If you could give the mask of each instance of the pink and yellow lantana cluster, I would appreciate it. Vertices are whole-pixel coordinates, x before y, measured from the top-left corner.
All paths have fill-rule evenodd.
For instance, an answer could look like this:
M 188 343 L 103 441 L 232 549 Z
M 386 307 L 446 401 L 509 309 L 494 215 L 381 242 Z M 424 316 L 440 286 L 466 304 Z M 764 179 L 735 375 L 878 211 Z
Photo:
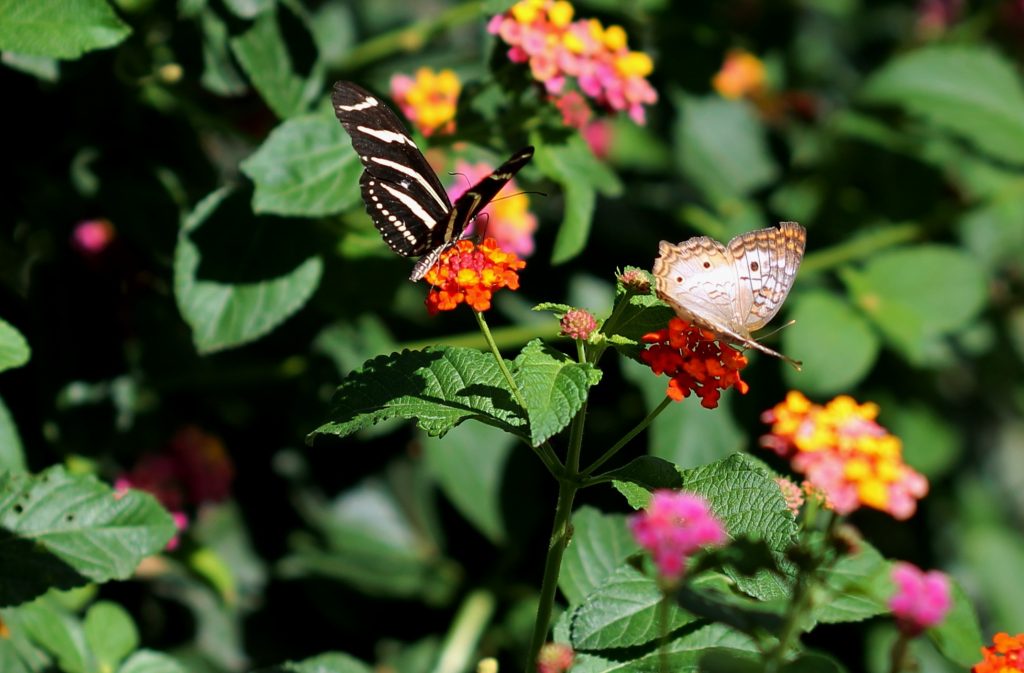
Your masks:
M 461 83 L 458 77 L 453 71 L 446 69 L 437 72 L 427 67 L 420 67 L 413 78 L 403 74 L 395 74 L 391 80 L 391 96 L 404 114 L 425 137 L 437 133 L 452 133 L 455 128 L 455 115 L 458 98 L 461 91 Z
M 848 514 L 863 506 L 885 511 L 897 519 L 905 520 L 915 513 L 917 501 L 928 492 L 928 481 L 902 461 L 902 442 L 875 421 L 880 408 L 874 403 L 859 404 L 849 396 L 839 396 L 824 405 L 812 404 L 802 393 L 791 391 L 784 401 L 762 414 L 762 420 L 772 425 L 770 433 L 761 438 L 761 445 L 790 460 L 794 470 L 805 475 L 810 482 L 824 493 L 830 506 L 839 514 Z
M 653 70 L 652 60 L 646 53 L 629 50 L 625 30 L 617 24 L 605 27 L 596 19 L 581 19 L 573 21 L 574 7 L 564 0 L 521 0 L 508 11 L 492 18 L 488 26 L 489 33 L 498 35 L 509 47 L 508 56 L 514 63 L 528 63 L 533 77 L 544 85 L 548 93 L 556 96 L 563 94 L 568 78 L 574 78 L 580 90 L 599 105 L 617 111 L 626 111 L 637 124 L 646 123 L 644 106 L 655 103 L 658 95 L 646 78 Z
M 526 258 L 534 252 L 534 241 L 533 237 L 538 225 L 536 216 L 529 211 L 530 200 L 526 194 L 516 194 L 518 187 L 515 180 L 511 179 L 498 194 L 474 219 L 464 232 L 464 236 L 482 234 L 494 239 L 500 248 Z M 449 190 L 449 196 L 453 203 L 472 185 L 477 183 L 492 173 L 493 168 L 485 163 L 469 163 L 459 159 L 456 163 L 454 173 L 458 179 L 457 186 Z M 514 193 L 514 198 L 501 198 Z

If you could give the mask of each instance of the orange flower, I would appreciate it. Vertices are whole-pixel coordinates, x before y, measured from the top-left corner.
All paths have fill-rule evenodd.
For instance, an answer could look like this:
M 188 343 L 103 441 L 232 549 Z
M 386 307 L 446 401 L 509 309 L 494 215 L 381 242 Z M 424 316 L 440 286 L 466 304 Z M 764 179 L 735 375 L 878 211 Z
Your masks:
M 747 364 L 747 359 L 742 353 L 728 346 L 721 346 L 716 340 L 715 335 L 679 318 L 672 318 L 666 329 L 644 335 L 642 341 L 652 345 L 640 354 L 641 360 L 649 366 L 656 375 L 665 374 L 671 377 L 666 394 L 675 401 L 681 401 L 693 391 L 701 398 L 701 405 L 707 408 L 717 408 L 720 397 L 720 391 L 734 386 L 743 395 L 750 387 L 741 379 L 739 373 Z
M 1024 671 L 1024 633 L 1011 636 L 1004 632 L 995 634 L 992 647 L 982 647 L 983 660 L 971 669 L 972 673 L 1012 673 L 1016 671 Z
M 424 277 L 432 286 L 426 301 L 428 311 L 432 314 L 451 309 L 464 302 L 477 311 L 484 311 L 490 308 L 493 291 L 505 287 L 515 291 L 519 286 L 518 270 L 525 267 L 525 263 L 513 253 L 502 250 L 493 238 L 488 237 L 479 245 L 468 239 L 460 240 L 442 253 L 437 262 Z
M 437 72 L 425 66 L 417 70 L 415 79 L 403 74 L 393 75 L 391 82 L 391 91 L 392 97 L 405 115 L 424 136 L 429 136 L 435 132 L 450 133 L 455 129 L 455 116 L 458 97 L 461 91 L 461 83 L 458 77 L 453 71 L 447 69 Z
M 863 506 L 885 511 L 898 519 L 907 519 L 915 512 L 917 500 L 927 494 L 928 484 L 925 478 L 902 461 L 902 442 L 875 421 L 880 408 L 872 403 L 859 404 L 849 396 L 839 396 L 823 406 L 811 403 L 802 393 L 791 391 L 784 401 L 762 415 L 762 420 L 772 425 L 771 432 L 761 438 L 761 445 L 789 459 L 794 470 L 805 475 L 812 484 L 823 491 L 831 507 L 841 514 L 847 514 Z
M 757 57 L 743 50 L 732 50 L 727 55 L 722 67 L 714 76 L 712 82 L 713 87 L 722 97 L 730 99 L 736 99 L 746 96 L 755 96 L 763 91 L 766 83 L 766 74 L 763 62 Z

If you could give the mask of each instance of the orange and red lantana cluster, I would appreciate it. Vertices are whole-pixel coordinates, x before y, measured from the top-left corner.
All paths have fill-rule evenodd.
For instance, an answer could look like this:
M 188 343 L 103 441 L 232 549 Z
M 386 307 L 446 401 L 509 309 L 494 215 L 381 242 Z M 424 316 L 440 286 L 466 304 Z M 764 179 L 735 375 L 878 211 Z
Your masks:
M 721 68 L 712 79 L 713 88 L 723 97 L 729 99 L 737 99 L 743 97 L 755 97 L 764 92 L 766 84 L 766 70 L 763 62 L 756 56 L 742 49 L 729 51 Z
M 403 74 L 395 74 L 391 80 L 391 95 L 404 114 L 425 137 L 436 132 L 451 133 L 455 130 L 455 117 L 458 98 L 461 91 L 461 83 L 458 77 L 453 71 L 446 69 L 437 72 L 427 67 L 421 67 L 416 72 L 415 79 Z
M 761 438 L 761 445 L 790 460 L 794 470 L 807 476 L 809 482 L 824 493 L 832 509 L 841 514 L 849 514 L 863 505 L 883 511 L 900 520 L 909 518 L 916 511 L 916 502 L 928 492 L 928 481 L 902 461 L 902 442 L 875 421 L 880 408 L 874 403 L 859 404 L 850 396 L 839 396 L 823 406 L 811 403 L 802 393 L 791 391 L 784 401 L 762 414 L 762 420 L 772 425 L 770 433 Z
M 651 346 L 640 354 L 641 360 L 650 367 L 656 375 L 665 374 L 671 377 L 666 394 L 675 401 L 681 401 L 693 391 L 701 398 L 701 405 L 707 408 L 717 408 L 721 390 L 734 387 L 742 394 L 746 393 L 750 386 L 740 378 L 740 371 L 746 367 L 747 359 L 742 353 L 728 346 L 722 346 L 716 340 L 716 335 L 679 318 L 672 318 L 666 329 L 644 335 L 641 340 Z
M 992 647 L 982 647 L 983 660 L 970 669 L 972 673 L 1012 673 L 1018 671 L 1024 671 L 1024 633 L 1011 636 L 1003 631 L 994 635 Z
M 574 78 L 580 90 L 599 105 L 617 111 L 626 111 L 637 124 L 645 123 L 645 106 L 657 101 L 657 93 L 646 78 L 653 70 L 652 60 L 646 53 L 629 50 L 626 31 L 618 24 L 605 27 L 596 19 L 581 19 L 573 21 L 574 7 L 564 0 L 521 0 L 505 13 L 493 17 L 488 26 L 489 32 L 498 35 L 509 47 L 508 58 L 515 63 L 528 63 L 534 79 L 544 84 L 548 94 L 562 96 L 568 78 Z
M 441 254 L 438 261 L 424 277 L 432 286 L 426 301 L 429 313 L 435 314 L 441 311 L 451 310 L 463 302 L 477 311 L 484 311 L 490 308 L 493 291 L 506 287 L 515 291 L 519 286 L 518 270 L 525 267 L 525 263 L 513 253 L 502 250 L 493 238 L 488 237 L 479 245 L 468 239 L 461 240 Z

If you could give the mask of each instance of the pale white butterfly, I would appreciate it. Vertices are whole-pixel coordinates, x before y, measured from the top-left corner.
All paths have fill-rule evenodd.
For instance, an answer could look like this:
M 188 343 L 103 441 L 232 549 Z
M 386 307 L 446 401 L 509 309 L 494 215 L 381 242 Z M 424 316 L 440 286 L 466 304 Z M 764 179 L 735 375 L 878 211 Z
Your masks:
M 790 291 L 805 250 L 806 230 L 796 222 L 781 222 L 778 228 L 760 229 L 737 236 L 724 245 L 706 236 L 694 237 L 675 245 L 662 241 L 653 268 L 658 296 L 672 307 L 679 316 L 734 342 L 782 359 L 799 369 L 801 363 L 766 347 L 752 338 L 751 333 L 763 327 L 775 316 Z

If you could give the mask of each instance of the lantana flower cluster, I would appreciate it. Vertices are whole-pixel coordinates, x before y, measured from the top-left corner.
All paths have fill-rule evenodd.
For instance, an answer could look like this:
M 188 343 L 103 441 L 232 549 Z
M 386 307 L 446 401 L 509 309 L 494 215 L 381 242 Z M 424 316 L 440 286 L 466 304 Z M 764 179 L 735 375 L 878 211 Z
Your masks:
M 726 539 L 725 528 L 713 514 L 707 501 L 698 495 L 662 489 L 653 492 L 649 506 L 645 511 L 630 517 L 628 523 L 634 538 L 638 544 L 650 553 L 659 573 L 663 578 L 673 581 L 682 576 L 688 558 L 702 547 L 723 544 Z
M 520 260 L 515 253 L 504 251 L 493 238 L 489 237 L 479 244 L 467 239 L 460 240 L 441 254 L 438 261 L 424 276 L 425 280 L 433 286 L 428 294 L 426 302 L 429 313 L 436 314 L 441 311 L 452 310 L 461 303 L 465 303 L 477 311 L 489 310 L 494 291 L 501 288 L 518 289 L 519 279 L 517 271 L 525 267 L 525 261 Z
M 765 91 L 766 81 L 766 70 L 763 62 L 756 56 L 742 49 L 736 49 L 728 52 L 722 66 L 712 79 L 712 87 L 723 97 L 729 99 L 738 99 L 744 97 L 755 97 Z
M 943 621 L 950 610 L 952 605 L 950 582 L 946 575 L 938 571 L 923 571 L 913 564 L 901 562 L 894 565 L 891 576 L 898 589 L 890 599 L 889 606 L 901 631 L 911 637 L 916 636 L 926 629 L 937 625 Z
M 160 452 L 144 455 L 129 472 L 121 474 L 115 481 L 115 491 L 122 493 L 131 488 L 149 492 L 170 512 L 179 531 L 187 529 L 188 519 L 184 509 L 189 505 L 198 507 L 207 503 L 224 501 L 230 494 L 230 486 L 234 476 L 234 466 L 221 439 L 196 426 L 188 425 L 178 431 Z M 166 546 L 172 551 L 179 543 L 176 535 Z
M 526 194 L 516 194 L 514 198 L 501 198 L 507 195 L 516 193 L 518 189 L 515 179 L 510 179 L 498 194 L 474 219 L 463 235 L 483 234 L 494 239 L 500 248 L 523 257 L 528 257 L 533 253 L 535 245 L 533 237 L 538 225 L 536 216 L 529 210 L 530 200 Z M 458 179 L 455 187 L 449 190 L 449 196 L 453 202 L 470 187 L 491 174 L 493 168 L 485 163 L 470 163 L 459 159 L 455 166 L 454 173 Z M 477 232 L 476 227 L 483 222 L 483 232 Z
M 928 490 L 927 479 L 903 462 L 901 441 L 876 422 L 879 409 L 874 403 L 859 404 L 849 396 L 839 396 L 824 405 L 812 404 L 802 393 L 791 391 L 784 401 L 762 414 L 762 420 L 772 425 L 770 433 L 761 438 L 761 445 L 790 460 L 793 470 L 805 475 L 812 485 L 821 490 L 834 510 L 845 515 L 865 506 L 884 511 L 902 521 L 915 513 L 917 501 L 925 496 Z
M 454 71 L 447 69 L 437 72 L 427 67 L 421 67 L 415 72 L 415 79 L 404 74 L 397 74 L 392 77 L 390 84 L 391 96 L 406 117 L 425 137 L 436 133 L 448 134 L 454 132 L 457 101 L 461 90 L 461 83 Z
M 489 32 L 499 36 L 509 47 L 508 58 L 515 63 L 528 63 L 534 79 L 544 84 L 546 91 L 553 96 L 563 96 L 568 79 L 573 78 L 581 92 L 600 106 L 617 111 L 626 111 L 637 124 L 645 124 L 645 105 L 656 103 L 657 93 L 646 78 L 653 72 L 653 62 L 647 54 L 629 49 L 625 30 L 619 25 L 604 27 L 597 19 L 580 19 L 573 21 L 574 7 L 566 0 L 521 0 L 505 13 L 493 17 L 488 26 Z
M 747 358 L 740 352 L 726 345 L 720 345 L 714 333 L 702 329 L 680 318 L 672 318 L 669 322 L 667 328 L 643 335 L 642 341 L 651 345 L 639 355 L 641 359 L 657 375 L 664 374 L 671 377 L 666 394 L 677 402 L 689 396 L 691 391 L 701 398 L 701 405 L 707 408 L 716 408 L 720 399 L 720 391 L 734 386 L 742 395 L 749 390 L 749 385 L 740 378 L 740 371 L 748 365 Z
M 1000 632 L 993 637 L 993 645 L 982 649 L 983 660 L 971 668 L 971 673 L 1012 673 L 1016 671 L 1024 671 L 1024 632 L 1011 637 L 1008 633 Z

